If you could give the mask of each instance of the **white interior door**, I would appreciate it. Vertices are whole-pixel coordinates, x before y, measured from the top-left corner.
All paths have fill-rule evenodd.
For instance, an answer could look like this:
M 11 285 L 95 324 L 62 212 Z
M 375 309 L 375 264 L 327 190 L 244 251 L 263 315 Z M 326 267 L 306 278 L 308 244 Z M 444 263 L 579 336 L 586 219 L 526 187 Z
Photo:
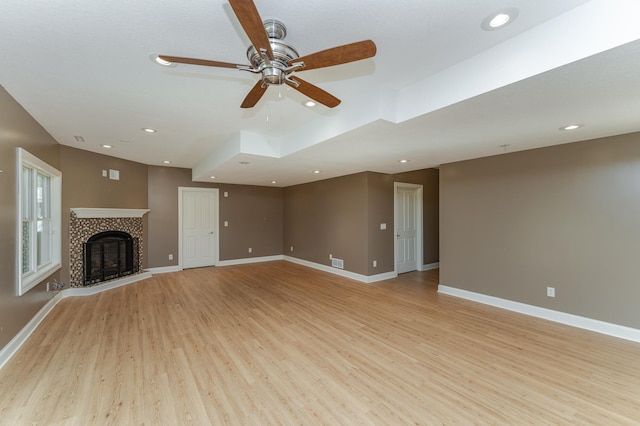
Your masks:
M 421 216 L 421 205 L 422 201 L 420 196 L 421 192 L 419 186 L 396 186 L 396 215 L 395 219 L 396 241 L 395 245 L 396 255 L 396 273 L 403 273 L 416 270 L 421 270 L 422 245 L 421 230 L 422 217 Z
M 183 269 L 216 265 L 218 259 L 218 239 L 217 235 L 218 211 L 218 190 L 206 188 L 180 188 L 181 221 L 181 236 L 180 263 Z

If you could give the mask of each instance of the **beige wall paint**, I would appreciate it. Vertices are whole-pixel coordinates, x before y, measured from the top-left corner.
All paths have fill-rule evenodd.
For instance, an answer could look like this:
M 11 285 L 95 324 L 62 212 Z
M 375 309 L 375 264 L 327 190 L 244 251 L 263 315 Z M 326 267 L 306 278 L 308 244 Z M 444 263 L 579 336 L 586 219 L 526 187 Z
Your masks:
M 149 231 L 151 238 L 148 253 L 150 267 L 178 266 L 178 187 L 218 188 L 220 192 L 219 204 L 220 260 L 228 260 L 278 255 L 282 254 L 282 189 L 267 187 L 192 182 L 190 169 L 149 166 L 148 171 L 149 213 Z M 221 226 L 224 221 L 229 221 L 229 228 Z M 168 259 L 169 254 L 175 255 L 173 260 Z M 252 247 L 252 253 L 248 253 L 248 247 Z M 228 193 L 228 198 L 223 196 L 224 191 Z
M 69 227 L 70 209 L 80 207 L 107 208 L 147 208 L 148 204 L 147 177 L 147 165 L 66 146 L 60 146 L 60 160 L 63 177 L 62 204 L 63 216 L 63 246 L 62 257 L 63 265 L 62 278 L 64 282 L 69 283 Z M 143 218 L 143 240 L 141 244 L 141 251 L 146 254 L 148 237 L 148 219 L 145 214 Z M 107 174 L 110 169 L 119 171 L 119 180 L 112 180 L 107 177 L 102 176 L 102 171 L 107 169 Z M 148 265 L 146 255 L 143 255 L 143 268 Z
M 367 255 L 368 267 L 366 275 L 373 275 L 394 271 L 394 224 L 393 220 L 394 212 L 394 177 L 386 174 L 367 172 L 367 215 L 366 219 L 367 227 Z M 382 223 L 386 224 L 386 230 L 379 229 Z M 373 267 L 373 260 L 377 261 L 377 266 Z
M 367 172 L 285 188 L 284 195 L 284 254 L 319 264 L 330 265 L 329 254 L 345 260 L 345 270 L 368 276 L 394 271 L 394 182 L 414 183 L 423 185 L 424 243 L 424 264 L 438 262 L 438 170 L 430 169 L 395 175 Z M 380 231 L 380 223 L 386 223 L 388 229 Z M 290 246 L 294 246 L 294 252 L 290 252 Z M 377 267 L 372 267 L 375 259 Z
M 369 270 L 367 250 L 368 231 L 367 218 L 368 203 L 367 196 L 367 173 L 361 173 L 347 176 L 288 187 L 284 189 L 284 254 L 323 265 L 332 265 L 328 255 L 344 260 L 345 270 L 361 274 L 367 275 Z M 294 246 L 294 252 L 290 251 L 290 246 Z
M 640 328 L 640 280 L 640 133 L 626 135 L 514 153 L 445 165 L 440 168 L 441 267 L 440 280 L 445 285 L 634 328 Z M 556 298 L 546 298 L 546 286 L 556 287 Z
M 0 171 L 0 240 L 0 348 L 4 347 L 36 314 L 55 293 L 46 293 L 46 281 L 61 278 L 58 271 L 22 296 L 16 296 L 16 283 L 17 279 L 16 260 L 17 256 L 16 249 L 17 208 L 16 203 L 16 147 L 22 147 L 45 162 L 60 170 L 59 153 L 58 145 L 46 131 L 0 86 Z

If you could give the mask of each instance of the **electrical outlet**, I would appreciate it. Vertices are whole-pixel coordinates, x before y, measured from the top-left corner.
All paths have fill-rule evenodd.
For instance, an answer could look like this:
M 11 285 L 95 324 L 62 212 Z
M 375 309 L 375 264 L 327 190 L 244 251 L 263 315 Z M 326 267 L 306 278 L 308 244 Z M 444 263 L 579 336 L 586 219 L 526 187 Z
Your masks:
M 547 287 L 547 296 L 553 298 L 555 298 L 555 288 L 553 287 Z
M 292 252 L 294 251 L 294 247 L 292 245 L 290 248 L 291 253 Z
M 252 253 L 252 249 L 250 246 L 248 249 L 249 254 L 250 253 Z
M 375 260 L 373 260 L 373 266 L 374 268 L 377 267 L 377 261 Z
M 331 261 L 332 257 L 332 254 L 329 254 L 329 258 Z
M 168 260 L 173 260 L 173 254 L 169 254 L 168 256 Z

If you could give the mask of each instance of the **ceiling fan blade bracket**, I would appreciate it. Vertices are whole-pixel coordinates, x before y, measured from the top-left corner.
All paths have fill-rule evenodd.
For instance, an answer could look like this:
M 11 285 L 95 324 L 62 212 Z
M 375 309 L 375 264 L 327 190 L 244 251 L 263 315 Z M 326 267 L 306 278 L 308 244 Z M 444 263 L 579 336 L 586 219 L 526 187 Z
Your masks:
M 299 71 L 303 70 L 305 67 L 305 63 L 302 61 L 298 61 L 300 62 L 294 62 L 290 63 L 288 67 L 286 68 L 285 69 L 286 72 Z
M 260 73 L 261 71 L 260 69 L 252 68 L 254 67 L 243 66 L 239 66 L 236 68 L 240 71 L 244 71 L 254 73 Z
M 300 85 L 300 83 L 294 79 L 290 78 L 287 74 L 287 76 L 285 76 L 285 83 L 295 88 L 298 88 Z
M 266 49 L 260 48 L 259 50 L 261 54 L 262 59 L 264 60 L 266 65 L 270 66 L 271 64 L 271 60 L 269 56 L 268 52 Z

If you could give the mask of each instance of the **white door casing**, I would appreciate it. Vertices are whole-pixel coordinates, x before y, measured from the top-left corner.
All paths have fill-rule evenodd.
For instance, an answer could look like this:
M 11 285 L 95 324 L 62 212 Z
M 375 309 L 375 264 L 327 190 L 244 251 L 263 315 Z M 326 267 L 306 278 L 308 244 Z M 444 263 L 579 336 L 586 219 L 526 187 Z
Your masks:
M 219 256 L 218 219 L 218 189 L 210 188 L 199 188 L 179 187 L 179 265 L 183 269 L 217 265 Z
M 423 245 L 422 230 L 422 185 L 409 184 L 396 182 L 394 186 L 395 220 L 395 244 L 394 248 L 395 256 L 395 270 L 398 274 L 416 270 L 422 270 Z

